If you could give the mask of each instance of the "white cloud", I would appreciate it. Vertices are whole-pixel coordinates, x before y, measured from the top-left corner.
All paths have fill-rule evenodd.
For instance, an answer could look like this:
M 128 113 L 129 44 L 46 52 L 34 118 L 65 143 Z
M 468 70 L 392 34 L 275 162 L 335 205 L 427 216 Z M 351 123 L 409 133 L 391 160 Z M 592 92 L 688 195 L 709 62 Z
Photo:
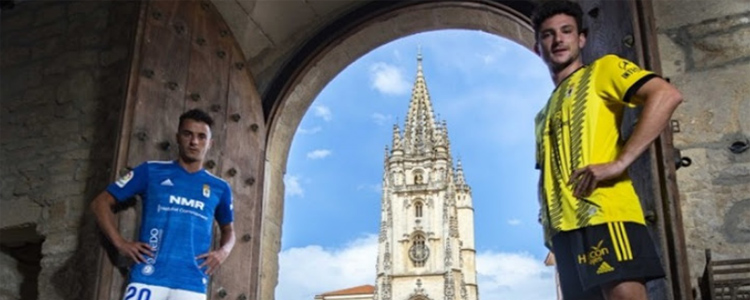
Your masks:
M 387 115 L 386 115 L 379 113 L 373 113 L 371 116 L 371 117 L 376 124 L 379 125 L 384 125 L 388 124 L 385 122 L 391 121 L 393 118 L 393 116 L 389 114 Z
M 319 132 L 323 129 L 319 126 L 315 126 L 317 127 L 309 128 L 310 129 L 304 128 L 299 128 L 297 132 L 301 134 L 314 134 Z
M 521 224 L 521 220 L 517 219 L 513 218 L 515 219 L 512 219 L 508 220 L 508 224 L 514 226 L 516 226 Z
M 373 64 L 370 69 L 370 73 L 373 87 L 381 93 L 389 95 L 403 95 L 408 93 L 411 86 L 409 82 L 404 78 L 403 71 L 397 67 L 382 62 Z
M 314 111 L 314 115 L 321 118 L 326 121 L 331 121 L 332 117 L 331 109 L 326 106 L 321 105 L 317 105 L 313 107 Z
M 542 300 L 551 300 L 556 299 L 556 288 L 554 278 L 554 268 L 545 266 L 542 259 L 538 259 L 527 253 L 503 253 L 483 252 L 478 254 L 477 263 L 478 282 L 481 298 L 486 299 Z
M 304 191 L 302 187 L 299 182 L 299 178 L 298 176 L 288 175 L 288 174 L 284 176 L 284 182 L 285 186 L 286 196 L 296 196 L 303 197 L 304 195 Z
M 291 300 L 312 300 L 316 294 L 368 284 L 372 286 L 375 282 L 375 267 L 377 255 L 377 235 L 371 234 L 355 240 L 337 249 L 326 249 L 316 245 L 311 245 L 299 248 L 292 248 L 282 251 L 279 255 L 279 283 L 276 290 L 276 299 Z
M 317 294 L 367 284 L 375 284 L 375 266 L 377 254 L 377 237 L 374 233 L 357 239 L 339 248 L 327 249 L 317 245 L 286 249 L 279 254 L 279 284 L 276 290 L 276 298 L 286 300 L 310 300 Z M 507 253 L 486 251 L 478 254 L 476 261 L 479 290 L 482 299 L 547 300 L 556 300 L 554 276 L 554 268 L 544 266 L 543 260 L 526 253 Z
M 329 150 L 325 149 L 319 149 L 307 153 L 307 158 L 312 159 L 321 159 L 326 157 L 332 154 L 333 153 Z

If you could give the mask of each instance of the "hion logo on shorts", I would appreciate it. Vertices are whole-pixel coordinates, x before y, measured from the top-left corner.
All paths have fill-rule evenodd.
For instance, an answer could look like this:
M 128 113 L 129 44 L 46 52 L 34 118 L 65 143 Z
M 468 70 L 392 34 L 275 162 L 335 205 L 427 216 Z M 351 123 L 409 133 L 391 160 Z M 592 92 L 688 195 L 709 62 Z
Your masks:
M 595 246 L 591 246 L 592 250 L 587 253 L 583 253 L 578 255 L 578 264 L 584 264 L 588 263 L 590 265 L 594 265 L 604 260 L 602 257 L 609 254 L 608 248 L 602 246 L 604 240 L 600 240 L 600 242 Z

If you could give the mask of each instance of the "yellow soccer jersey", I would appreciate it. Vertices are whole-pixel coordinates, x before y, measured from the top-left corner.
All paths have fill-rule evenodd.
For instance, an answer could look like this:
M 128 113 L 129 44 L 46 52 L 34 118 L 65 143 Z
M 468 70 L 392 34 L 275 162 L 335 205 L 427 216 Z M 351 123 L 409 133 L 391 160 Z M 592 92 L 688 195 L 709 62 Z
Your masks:
M 629 102 L 639 87 L 656 75 L 651 72 L 640 69 L 637 65 L 614 55 L 607 55 L 576 71 L 558 85 L 545 106 L 536 117 L 537 164 L 541 171 L 540 195 L 541 221 L 545 229 L 545 234 L 548 239 L 555 233 L 608 222 L 625 221 L 645 224 L 641 206 L 629 176 L 625 174 L 609 185 L 599 185 L 588 198 L 574 198 L 572 187 L 568 182 L 573 171 L 590 164 L 611 162 L 617 158 L 624 143 L 621 139 L 619 131 L 624 108 L 635 106 Z

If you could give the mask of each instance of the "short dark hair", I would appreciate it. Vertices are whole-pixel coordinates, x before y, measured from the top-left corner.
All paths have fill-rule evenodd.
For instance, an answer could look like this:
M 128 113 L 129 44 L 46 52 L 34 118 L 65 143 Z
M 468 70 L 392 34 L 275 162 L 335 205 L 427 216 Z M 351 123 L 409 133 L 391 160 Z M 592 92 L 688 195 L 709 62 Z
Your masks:
M 180 116 L 179 121 L 178 128 L 181 128 L 182 124 L 183 124 L 184 120 L 188 119 L 200 122 L 206 123 L 210 128 L 214 122 L 212 118 L 204 111 L 199 109 L 193 109 L 184 113 Z
M 550 17 L 560 14 L 564 14 L 575 18 L 579 33 L 587 33 L 583 28 L 582 19 L 583 14 L 582 9 L 578 3 L 566 0 L 550 0 L 548 1 L 544 1 L 538 6 L 535 9 L 531 16 L 532 24 L 536 35 L 538 35 L 541 24 Z

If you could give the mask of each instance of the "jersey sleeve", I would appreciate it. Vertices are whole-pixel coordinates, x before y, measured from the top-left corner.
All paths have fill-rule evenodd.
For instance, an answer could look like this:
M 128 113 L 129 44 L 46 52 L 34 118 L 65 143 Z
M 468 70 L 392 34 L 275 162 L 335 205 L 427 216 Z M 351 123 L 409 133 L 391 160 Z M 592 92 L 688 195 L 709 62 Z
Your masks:
M 638 89 L 649 80 L 658 76 L 652 72 L 642 69 L 634 63 L 620 57 L 613 55 L 608 55 L 603 57 L 597 62 L 598 66 L 597 78 L 596 82 L 598 91 L 604 100 L 616 102 L 626 105 L 630 105 L 631 99 Z
M 124 201 L 136 195 L 145 193 L 148 185 L 148 163 L 143 163 L 138 166 L 109 185 L 106 190 L 119 202 Z
M 215 218 L 219 225 L 225 225 L 233 222 L 233 198 L 231 189 L 227 183 L 226 186 L 225 191 L 223 192 L 215 213 Z

